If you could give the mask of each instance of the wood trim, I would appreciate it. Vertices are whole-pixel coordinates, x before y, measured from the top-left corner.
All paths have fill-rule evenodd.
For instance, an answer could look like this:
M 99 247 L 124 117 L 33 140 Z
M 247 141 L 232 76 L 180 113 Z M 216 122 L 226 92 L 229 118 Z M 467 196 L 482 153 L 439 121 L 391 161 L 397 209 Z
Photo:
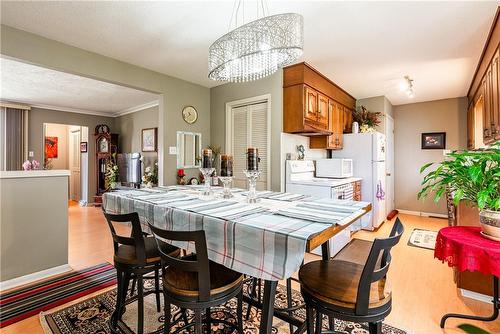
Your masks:
M 339 233 L 346 228 L 350 226 L 360 218 L 372 210 L 372 204 L 368 202 L 368 205 L 362 209 L 363 211 L 359 216 L 354 219 L 349 223 L 344 225 L 332 225 L 327 229 L 321 232 L 310 237 L 307 242 L 306 248 L 306 252 L 310 252 L 324 243 Z
M 473 100 L 475 95 L 476 95 L 487 69 L 493 58 L 495 53 L 499 47 L 500 39 L 500 25 L 498 24 L 500 13 L 500 5 L 497 10 L 494 18 L 480 57 L 470 85 L 467 94 L 469 101 L 469 105 Z M 488 58 L 486 62 L 487 52 L 491 42 L 496 42 L 491 38 L 496 34 L 497 40 L 497 44 L 491 52 Z M 480 73 L 481 68 L 484 73 Z
M 283 70 L 299 66 L 304 66 L 315 72 L 318 75 L 340 90 L 351 98 L 355 100 L 357 99 L 354 97 L 338 85 L 324 75 L 316 69 L 306 62 L 302 62 L 300 63 L 294 64 L 283 68 L 285 69 Z M 285 84 L 285 78 L 284 81 L 284 86 L 282 87 L 286 87 L 294 84 L 288 85 Z

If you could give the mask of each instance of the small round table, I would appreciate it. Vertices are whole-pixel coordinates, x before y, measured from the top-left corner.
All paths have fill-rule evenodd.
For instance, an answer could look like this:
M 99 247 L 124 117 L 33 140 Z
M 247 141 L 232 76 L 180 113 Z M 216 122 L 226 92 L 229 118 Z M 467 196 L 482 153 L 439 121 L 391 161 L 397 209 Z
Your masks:
M 440 230 L 437 236 L 434 256 L 443 262 L 446 261 L 450 267 L 454 267 L 461 272 L 467 270 L 472 272 L 478 271 L 486 275 L 493 274 L 493 314 L 488 317 L 482 317 L 458 314 L 447 314 L 442 317 L 440 324 L 441 328 L 444 328 L 445 322 L 449 317 L 485 321 L 492 321 L 498 318 L 500 306 L 499 298 L 498 283 L 500 275 L 500 242 L 494 241 L 482 236 L 480 227 L 458 226 L 452 227 L 446 227 Z

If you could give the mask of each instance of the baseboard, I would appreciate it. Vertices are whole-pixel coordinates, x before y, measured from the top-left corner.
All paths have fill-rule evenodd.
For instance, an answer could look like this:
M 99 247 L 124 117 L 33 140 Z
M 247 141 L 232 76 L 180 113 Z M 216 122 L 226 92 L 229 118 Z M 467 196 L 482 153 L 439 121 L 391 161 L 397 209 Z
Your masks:
M 73 270 L 69 264 L 64 265 L 58 266 L 30 274 L 22 276 L 8 280 L 0 282 L 0 291 L 7 290 L 18 286 L 26 284 L 52 276 L 64 273 Z
M 400 213 L 411 215 L 427 217 L 440 218 L 448 219 L 448 216 L 444 214 L 434 213 L 424 212 L 408 210 L 401 209 L 397 209 L 399 212 Z
M 493 297 L 472 291 L 464 289 L 460 289 L 461 295 L 464 297 L 491 304 L 492 302 Z

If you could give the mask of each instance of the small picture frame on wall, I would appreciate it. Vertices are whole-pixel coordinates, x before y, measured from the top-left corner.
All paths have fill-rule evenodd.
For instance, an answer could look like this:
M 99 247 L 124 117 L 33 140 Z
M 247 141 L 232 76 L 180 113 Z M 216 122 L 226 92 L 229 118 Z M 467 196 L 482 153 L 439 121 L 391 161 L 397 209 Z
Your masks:
M 80 153 L 86 153 L 88 150 L 87 142 L 81 142 L 80 145 Z
M 421 149 L 445 149 L 446 145 L 446 132 L 435 132 L 433 133 L 422 133 L 421 142 Z
M 141 141 L 142 145 L 142 152 L 156 152 L 157 150 L 157 128 L 145 128 L 147 129 L 142 129 Z

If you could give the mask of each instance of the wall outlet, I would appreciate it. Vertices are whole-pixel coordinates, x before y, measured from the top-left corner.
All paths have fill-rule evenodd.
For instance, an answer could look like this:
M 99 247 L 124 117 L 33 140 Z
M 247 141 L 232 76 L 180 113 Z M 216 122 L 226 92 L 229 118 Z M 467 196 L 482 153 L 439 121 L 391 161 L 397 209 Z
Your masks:
M 34 152 L 33 151 L 29 151 L 28 156 L 30 157 L 34 157 Z
M 177 147 L 175 146 L 170 146 L 169 149 L 169 154 L 172 155 L 176 155 L 177 153 Z

